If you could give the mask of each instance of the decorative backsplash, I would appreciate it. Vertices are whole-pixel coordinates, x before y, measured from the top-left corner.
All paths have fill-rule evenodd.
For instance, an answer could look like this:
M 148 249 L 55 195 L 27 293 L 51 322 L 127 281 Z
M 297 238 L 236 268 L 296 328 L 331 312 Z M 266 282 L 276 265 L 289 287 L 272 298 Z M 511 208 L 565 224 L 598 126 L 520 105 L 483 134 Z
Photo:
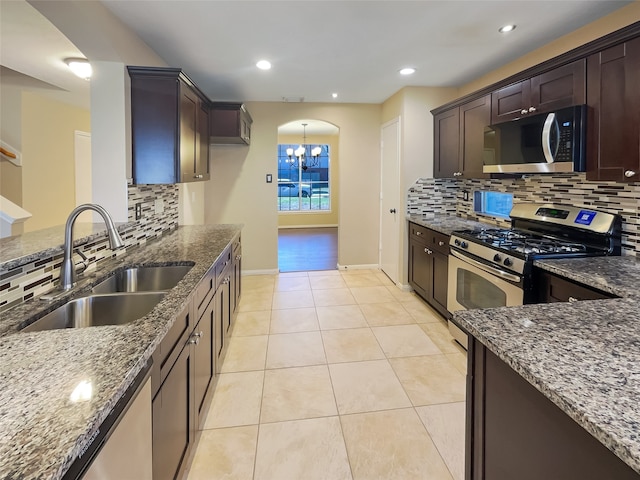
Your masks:
M 543 202 L 581 206 L 621 215 L 623 219 L 622 232 L 622 243 L 623 255 L 640 256 L 640 183 L 596 182 L 588 182 L 584 173 L 571 174 L 531 175 L 516 179 L 419 179 L 409 190 L 407 202 L 407 212 L 418 214 L 441 213 L 455 213 L 459 217 L 487 222 L 502 226 L 508 226 L 510 222 L 490 217 L 478 216 L 473 210 L 473 190 L 491 190 L 514 194 L 514 202 Z M 464 200 L 465 190 L 468 194 L 468 200 Z
M 118 228 L 126 247 L 115 251 L 110 250 L 106 234 L 88 236 L 89 240 L 74 250 L 80 250 L 90 261 L 89 269 L 93 269 L 97 263 L 104 259 L 124 255 L 127 249 L 139 246 L 147 241 L 174 229 L 178 226 L 178 185 L 134 185 L 128 187 L 128 224 Z M 51 229 L 53 233 L 50 242 L 51 249 L 42 251 L 36 258 L 32 255 L 23 262 L 13 261 L 0 265 L 0 312 L 36 296 L 45 293 L 54 288 L 57 283 L 63 256 L 60 247 L 64 240 L 60 232 L 64 230 Z M 140 204 L 142 216 L 139 220 L 135 220 L 135 204 Z M 74 230 L 82 230 L 78 224 Z

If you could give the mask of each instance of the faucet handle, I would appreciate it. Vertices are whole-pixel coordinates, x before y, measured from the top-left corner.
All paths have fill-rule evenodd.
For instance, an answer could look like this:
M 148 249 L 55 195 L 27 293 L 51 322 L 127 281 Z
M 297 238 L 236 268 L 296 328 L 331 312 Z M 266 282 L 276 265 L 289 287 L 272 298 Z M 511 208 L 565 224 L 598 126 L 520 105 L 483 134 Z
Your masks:
M 87 257 L 79 250 L 77 250 L 77 254 L 82 258 L 82 262 L 78 264 L 74 264 L 74 266 L 80 265 L 80 270 L 79 268 L 78 273 L 82 273 L 82 272 L 86 271 L 89 265 L 89 261 Z

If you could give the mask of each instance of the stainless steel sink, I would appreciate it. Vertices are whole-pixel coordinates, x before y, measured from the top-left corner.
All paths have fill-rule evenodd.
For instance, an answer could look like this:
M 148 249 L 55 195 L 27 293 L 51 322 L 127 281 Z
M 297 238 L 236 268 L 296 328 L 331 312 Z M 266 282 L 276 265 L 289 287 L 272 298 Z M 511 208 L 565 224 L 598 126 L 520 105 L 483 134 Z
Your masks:
M 60 307 L 21 330 L 27 332 L 68 328 L 76 328 L 111 325 L 122 325 L 138 319 L 149 313 L 163 298 L 166 292 L 148 292 L 144 293 L 126 293 L 102 295 L 91 295 L 73 300 Z
M 174 287 L 186 274 L 193 267 L 188 265 L 179 265 L 177 266 L 156 266 L 129 268 L 118 272 L 94 287 L 91 291 L 96 294 L 122 292 L 165 291 Z

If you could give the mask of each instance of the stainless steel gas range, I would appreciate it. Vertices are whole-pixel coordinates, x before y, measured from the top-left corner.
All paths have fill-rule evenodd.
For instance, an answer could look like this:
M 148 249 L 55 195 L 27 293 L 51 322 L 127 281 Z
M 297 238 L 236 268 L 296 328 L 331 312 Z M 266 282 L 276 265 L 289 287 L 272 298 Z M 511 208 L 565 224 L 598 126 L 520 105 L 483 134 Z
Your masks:
M 560 205 L 532 203 L 515 204 L 511 212 L 511 229 L 492 228 L 454 232 L 451 236 L 448 272 L 448 289 L 447 308 L 449 312 L 467 309 L 522 305 L 535 302 L 535 287 L 532 273 L 534 260 L 540 258 L 560 258 L 611 255 L 621 255 L 621 217 L 592 209 Z M 449 329 L 456 340 L 466 347 L 466 334 L 449 319 Z

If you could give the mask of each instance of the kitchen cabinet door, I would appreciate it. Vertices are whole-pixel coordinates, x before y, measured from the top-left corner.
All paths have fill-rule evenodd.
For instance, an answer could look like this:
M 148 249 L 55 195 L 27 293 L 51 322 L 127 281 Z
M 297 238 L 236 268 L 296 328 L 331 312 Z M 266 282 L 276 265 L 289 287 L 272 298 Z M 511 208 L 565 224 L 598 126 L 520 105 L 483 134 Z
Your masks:
M 210 168 L 209 163 L 210 143 L 209 128 L 210 130 L 209 106 L 203 102 L 199 102 L 197 118 L 197 137 L 196 142 L 197 146 L 197 150 L 194 167 L 194 173 L 196 180 L 210 179 Z
M 640 36 L 590 56 L 587 60 L 587 103 L 590 108 L 588 120 L 587 151 L 587 180 L 640 182 L 640 87 Z
M 432 269 L 432 258 L 428 253 L 429 249 L 425 245 L 414 240 L 410 240 L 409 247 L 409 282 L 419 295 L 425 299 L 429 297 L 428 293 L 431 289 Z
M 213 300 L 215 309 L 214 320 L 215 363 L 215 368 L 216 374 L 220 373 L 222 364 L 226 353 L 229 338 L 227 332 L 230 324 L 229 315 L 229 283 L 221 283 L 216 292 Z
M 196 418 L 195 425 L 201 428 L 205 417 L 208 404 L 206 400 L 215 375 L 214 333 L 215 323 L 215 301 L 211 300 L 193 332 L 191 339 L 194 358 L 194 378 L 193 382 L 194 390 L 194 413 Z
M 185 179 L 193 177 L 195 173 L 196 154 L 197 146 L 196 137 L 197 121 L 199 105 L 197 97 L 186 85 L 180 84 L 180 124 L 179 147 L 180 151 L 179 164 L 181 172 L 181 178 Z
M 181 350 L 177 359 L 152 402 L 153 428 L 153 480 L 173 480 L 179 477 L 187 459 L 194 440 L 194 415 L 192 391 L 192 379 L 193 359 L 189 345 L 185 345 Z
M 234 246 L 233 253 L 233 269 L 230 288 L 231 292 L 231 314 L 232 322 L 237 314 L 237 309 L 240 301 L 241 291 L 241 276 L 242 254 L 242 250 L 239 238 L 237 242 Z
M 491 118 L 491 95 L 486 95 L 478 99 L 459 106 L 460 132 L 459 149 L 460 147 L 459 158 L 460 164 L 458 170 L 463 178 L 488 178 L 489 174 L 483 174 L 484 134 L 485 127 L 489 125 Z
M 492 93 L 492 103 L 491 123 L 495 124 L 516 119 L 528 115 L 550 112 L 557 109 L 586 103 L 586 91 L 585 60 L 581 59 L 533 77 L 502 88 Z
M 448 255 L 444 255 L 434 250 L 432 254 L 432 286 L 431 305 L 442 315 L 446 318 L 450 315 L 447 309 L 448 275 Z
M 531 105 L 536 109 L 535 113 L 551 112 L 563 108 L 586 103 L 586 61 L 582 59 L 571 63 L 536 76 L 531 78 L 530 99 Z
M 459 170 L 460 138 L 460 123 L 459 108 L 457 107 L 434 116 L 434 178 L 454 178 Z
M 492 98 L 491 102 L 492 106 L 491 124 L 495 124 L 519 118 L 523 115 L 522 110 L 530 108 L 530 91 L 531 85 L 529 80 L 525 80 L 520 82 L 504 87 L 492 93 Z

